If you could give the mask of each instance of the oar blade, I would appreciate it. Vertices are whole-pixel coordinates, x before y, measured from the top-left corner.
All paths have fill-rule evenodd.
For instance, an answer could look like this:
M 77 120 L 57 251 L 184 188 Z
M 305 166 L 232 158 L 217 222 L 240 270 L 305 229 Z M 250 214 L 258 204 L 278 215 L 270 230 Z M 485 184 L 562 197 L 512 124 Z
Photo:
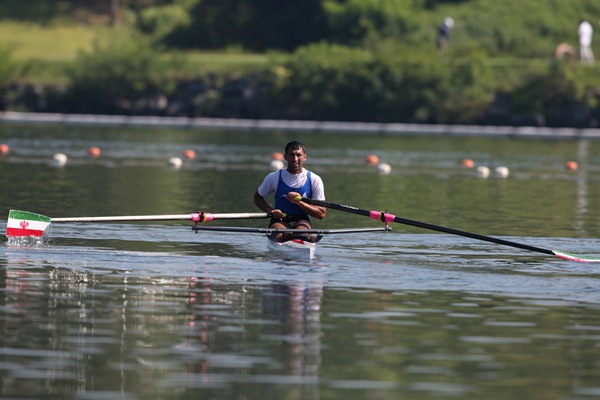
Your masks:
M 554 255 L 558 257 L 566 260 L 579 262 L 586 263 L 600 263 L 600 259 L 593 259 L 595 258 L 581 256 L 557 251 L 553 251 Z
M 15 237 L 42 237 L 50 225 L 51 221 L 51 218 L 43 215 L 25 211 L 17 210 L 10 210 L 9 213 L 6 229 L 6 235 L 8 238 Z

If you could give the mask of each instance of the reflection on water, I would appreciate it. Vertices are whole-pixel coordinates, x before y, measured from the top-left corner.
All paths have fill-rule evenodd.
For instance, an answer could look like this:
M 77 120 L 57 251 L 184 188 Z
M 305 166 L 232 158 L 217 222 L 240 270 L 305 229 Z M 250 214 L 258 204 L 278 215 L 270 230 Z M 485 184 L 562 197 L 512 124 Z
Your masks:
M 331 235 L 320 241 L 315 261 L 299 262 L 268 253 L 265 237 L 193 232 L 186 221 L 135 223 L 54 223 L 47 243 L 3 242 L 0 248 L 0 393 L 2 398 L 75 399 L 421 399 L 448 398 L 539 399 L 594 398 L 599 396 L 600 315 L 597 265 L 576 263 L 520 249 L 395 224 L 391 233 Z M 503 238 L 528 245 L 591 256 L 598 255 L 600 209 L 595 206 L 600 190 L 598 167 L 600 146 L 597 142 L 353 136 L 309 133 L 216 132 L 1 126 L 0 137 L 14 151 L 0 163 L 0 195 L 4 216 L 11 209 L 23 209 L 55 217 L 118 215 L 178 214 L 199 210 L 211 212 L 256 212 L 250 197 L 269 168 L 270 155 L 294 138 L 309 145 L 309 165 L 325 179 L 328 200 L 368 209 L 385 210 L 402 217 Z M 374 227 L 377 221 L 330 210 L 326 219 L 315 223 L 325 228 Z M 478 179 L 459 165 L 462 158 L 471 158 L 481 165 L 510 167 L 509 179 Z M 185 161 L 180 171 L 167 167 L 166 159 L 194 147 L 199 158 Z M 362 161 L 373 152 L 393 168 L 389 175 L 379 175 Z M 48 168 L 47 161 L 58 151 L 70 154 L 66 168 Z M 102 159 L 88 159 L 84 150 L 95 144 L 103 148 Z M 564 171 L 564 161 L 578 158 L 580 171 Z M 243 226 L 263 226 L 264 221 L 246 221 Z
M 202 277 L 177 278 L 160 276 L 148 277 L 100 271 L 54 268 L 25 261 L 9 262 L 3 271 L 1 372 L 3 397 L 69 398 L 88 392 L 83 398 L 214 398 L 309 399 L 348 396 L 355 398 L 426 398 L 452 396 L 463 398 L 519 398 L 526 392 L 531 399 L 564 398 L 597 394 L 599 374 L 595 364 L 599 355 L 599 305 L 547 298 L 507 298 L 491 294 L 462 292 L 394 291 L 326 287 L 299 269 L 302 282 L 233 281 L 229 282 Z

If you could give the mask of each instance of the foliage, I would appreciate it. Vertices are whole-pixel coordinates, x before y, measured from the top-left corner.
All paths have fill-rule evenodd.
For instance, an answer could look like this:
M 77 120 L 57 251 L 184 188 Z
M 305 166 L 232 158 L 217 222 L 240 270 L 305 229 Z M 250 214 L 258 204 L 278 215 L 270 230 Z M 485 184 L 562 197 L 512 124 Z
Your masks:
M 473 0 L 461 6 L 456 6 L 454 18 L 456 22 L 453 34 L 456 43 L 460 44 L 475 41 L 490 54 L 497 56 L 507 54 L 516 57 L 528 58 L 537 57 L 552 57 L 557 45 L 564 42 L 577 46 L 577 28 L 581 18 L 594 16 L 600 14 L 600 3 L 581 0 L 568 1 L 560 0 L 547 0 L 543 5 L 538 2 L 525 2 L 517 0 L 505 0 L 501 2 L 496 2 L 485 0 Z
M 129 0 L 130 6 L 133 9 L 136 16 L 136 25 L 140 31 L 151 36 L 156 41 L 160 41 L 178 29 L 188 27 L 193 22 L 189 11 L 200 0 L 175 0 L 158 2 L 155 0 Z
M 465 61 L 443 64 L 426 53 L 412 54 L 406 51 L 391 55 L 374 55 L 364 50 L 322 43 L 301 48 L 286 61 L 275 68 L 276 89 L 275 96 L 286 117 L 304 119 L 385 122 L 403 121 L 408 122 L 441 122 L 445 123 L 468 122 L 478 117 L 492 100 L 494 88 L 491 69 L 485 56 L 473 51 Z
M 569 110 L 585 108 L 596 114 L 600 95 L 600 67 L 558 62 L 554 58 L 555 47 L 562 42 L 577 47 L 577 26 L 581 18 L 600 15 L 600 3 L 586 0 L 546 0 L 543 4 L 518 0 L 184 0 L 119 0 L 122 25 L 114 29 L 120 37 L 106 37 L 107 27 L 97 31 L 99 17 L 85 43 L 79 41 L 79 47 L 86 49 L 69 68 L 63 109 L 80 112 L 144 112 L 143 103 L 171 94 L 174 84 L 173 74 L 184 71 L 188 77 L 204 83 L 209 91 L 194 94 L 195 113 L 211 112 L 219 116 L 238 115 L 284 118 L 371 121 L 470 123 L 481 121 L 499 93 L 508 101 L 494 112 L 543 116 L 548 124 L 555 124 Z M 84 11 L 108 14 L 108 0 L 40 0 L 30 4 L 30 14 L 19 0 L 2 0 L 0 12 L 17 20 L 30 19 L 45 25 L 66 27 Z M 54 70 L 70 62 L 72 57 L 56 46 L 46 54 L 38 48 L 51 47 L 52 41 L 66 44 L 66 40 L 19 40 L 22 48 L 28 43 L 44 43 L 28 52 L 19 51 L 19 63 L 24 54 L 46 57 L 54 56 Z M 175 64 L 158 49 L 159 42 L 167 48 L 218 49 L 211 55 L 194 51 L 195 68 Z M 438 25 L 448 15 L 455 20 L 447 50 L 441 58 L 435 47 Z M 0 54 L 0 80 L 7 82 L 24 73 L 7 55 Z M 222 61 L 233 54 L 248 55 L 247 51 L 260 52 L 260 60 Z M 49 70 L 43 60 L 32 60 L 30 71 Z M 264 54 L 271 49 L 280 50 L 279 54 L 270 56 L 268 72 L 264 71 Z M 256 104 L 267 104 L 258 112 L 244 112 Z M 87 46 L 92 35 L 100 38 L 92 50 Z M 222 78 L 231 72 L 237 72 L 237 77 Z M 68 35 L 74 40 L 84 35 Z M 136 30 L 133 36 L 121 34 Z M 587 116 L 580 121 L 593 121 Z
M 138 37 L 121 34 L 112 37 L 105 46 L 96 44 L 91 52 L 85 52 L 81 53 L 76 64 L 69 72 L 70 81 L 69 90 L 66 96 L 66 103 L 70 109 L 76 112 L 113 112 L 133 107 L 137 102 L 160 96 L 173 90 L 173 81 L 168 78 L 168 73 L 172 68 L 171 64 L 174 60 L 163 60 L 159 52 L 155 50 L 144 40 Z
M 392 0 L 384 2 L 377 0 L 349 0 L 345 1 L 333 0 L 323 0 L 323 6 L 327 18 L 329 35 L 325 38 L 329 41 L 349 45 L 360 45 L 370 40 L 385 37 L 392 37 L 399 39 L 401 35 L 410 29 L 410 20 L 411 16 L 409 4 L 406 0 Z
M 13 49 L 9 47 L 0 47 L 0 88 L 4 88 L 8 86 L 13 83 L 15 79 L 21 75 L 22 69 L 21 65 L 14 60 L 12 56 Z
M 276 67 L 277 85 L 275 96 L 284 109 L 284 114 L 291 118 L 326 120 L 333 115 L 358 117 L 365 114 L 360 106 L 363 101 L 360 97 L 363 92 L 366 82 L 372 79 L 369 68 L 371 64 L 372 57 L 369 53 L 359 49 L 353 49 L 341 46 L 322 43 L 301 48 L 297 51 L 282 65 Z
M 324 17 L 322 12 L 320 0 L 207 0 L 203 0 L 191 9 L 192 23 L 187 29 L 181 29 L 175 32 L 166 39 L 170 45 L 178 47 L 214 49 L 238 45 L 247 50 L 254 51 L 262 51 L 270 49 L 292 50 L 303 44 L 318 40 L 324 37 Z
M 571 110 L 573 113 L 573 107 L 585 106 L 591 110 L 598 107 L 600 80 L 597 68 L 578 67 L 560 62 L 556 62 L 550 66 L 546 72 L 539 75 L 526 82 L 521 86 L 515 88 L 511 93 L 511 101 L 514 112 L 527 112 L 543 115 L 548 124 L 552 126 L 559 124 L 558 119 L 565 120 L 563 112 Z

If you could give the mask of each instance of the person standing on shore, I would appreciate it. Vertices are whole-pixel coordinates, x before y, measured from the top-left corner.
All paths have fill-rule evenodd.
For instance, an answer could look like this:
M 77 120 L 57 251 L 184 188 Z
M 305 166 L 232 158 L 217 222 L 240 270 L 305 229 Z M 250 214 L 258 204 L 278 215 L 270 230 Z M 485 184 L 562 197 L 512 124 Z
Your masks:
M 324 186 L 321 177 L 303 167 L 307 157 L 304 145 L 297 141 L 292 141 L 285 146 L 284 158 L 287 163 L 287 168 L 268 174 L 253 196 L 253 201 L 258 208 L 265 212 L 272 214 L 270 227 L 280 229 L 308 229 L 312 227 L 310 217 L 322 219 L 326 216 L 326 208 L 308 204 L 299 200 L 303 197 L 321 200 L 325 200 Z M 264 199 L 274 193 L 274 208 Z
M 580 60 L 582 64 L 587 64 L 589 65 L 594 63 L 594 56 L 591 47 L 592 40 L 593 34 L 593 28 L 591 24 L 586 20 L 582 19 L 579 26 L 578 30 L 578 34 L 580 47 Z
M 437 40 L 437 45 L 439 53 L 441 59 L 445 54 L 446 50 L 449 45 L 450 36 L 450 32 L 454 25 L 454 20 L 450 17 L 446 17 L 438 29 Z

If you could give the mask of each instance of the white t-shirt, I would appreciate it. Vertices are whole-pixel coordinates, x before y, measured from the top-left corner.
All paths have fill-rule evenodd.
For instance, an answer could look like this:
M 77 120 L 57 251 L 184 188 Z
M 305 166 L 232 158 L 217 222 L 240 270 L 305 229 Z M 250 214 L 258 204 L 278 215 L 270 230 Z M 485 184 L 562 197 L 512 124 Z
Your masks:
M 258 189 L 258 194 L 263 197 L 265 197 L 276 192 L 279 180 L 280 171 L 276 171 L 267 175 Z M 282 178 L 286 185 L 293 188 L 300 188 L 305 184 L 308 174 L 307 170 L 303 168 L 302 172 L 299 174 L 291 174 L 285 169 L 281 170 Z M 321 177 L 311 171 L 312 198 L 318 200 L 325 200 L 324 186 Z
M 591 44 L 593 33 L 593 29 L 592 25 L 588 22 L 587 21 L 583 21 L 579 26 L 578 33 L 579 37 L 580 45 L 585 46 L 590 46 Z

